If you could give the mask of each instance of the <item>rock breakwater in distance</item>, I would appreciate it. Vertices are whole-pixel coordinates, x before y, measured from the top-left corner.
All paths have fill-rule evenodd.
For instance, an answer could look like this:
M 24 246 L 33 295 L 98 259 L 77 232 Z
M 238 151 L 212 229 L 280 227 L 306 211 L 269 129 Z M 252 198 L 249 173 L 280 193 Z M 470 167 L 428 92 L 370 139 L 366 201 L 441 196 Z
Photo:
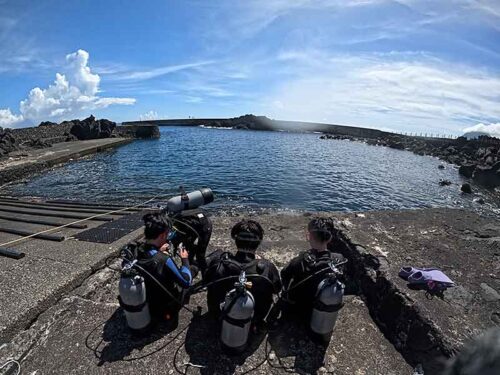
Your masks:
M 145 124 L 129 126 L 118 126 L 115 122 L 105 119 L 96 119 L 93 115 L 83 120 L 76 120 L 64 121 L 58 124 L 53 122 L 45 121 L 41 123 L 36 127 L 21 128 L 17 129 L 0 128 L 0 156 L 4 156 L 16 151 L 20 151 L 50 147 L 54 144 L 73 141 L 121 137 L 126 138 L 160 138 L 158 126 Z
M 344 135 L 326 134 L 319 137 L 322 139 L 334 139 L 358 141 L 363 141 L 370 145 L 381 146 L 410 151 L 420 155 L 429 155 L 459 166 L 459 173 L 466 178 L 470 178 L 475 182 L 489 188 L 495 188 L 500 186 L 500 139 L 487 136 L 480 136 L 479 138 L 469 140 L 464 137 L 460 137 L 456 139 L 439 139 L 403 136 L 399 135 L 388 135 L 369 139 Z

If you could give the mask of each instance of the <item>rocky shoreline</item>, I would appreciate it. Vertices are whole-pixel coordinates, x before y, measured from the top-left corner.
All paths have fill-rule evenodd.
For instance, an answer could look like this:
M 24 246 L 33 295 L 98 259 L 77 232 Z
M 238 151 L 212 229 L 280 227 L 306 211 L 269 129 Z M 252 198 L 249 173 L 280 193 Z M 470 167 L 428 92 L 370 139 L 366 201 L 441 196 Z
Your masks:
M 0 128 L 0 157 L 7 156 L 11 153 L 17 151 L 26 151 L 36 149 L 48 148 L 57 143 L 108 138 L 160 138 L 159 128 L 153 125 L 129 126 L 118 126 L 115 122 L 105 119 L 96 119 L 93 115 L 83 120 L 78 120 L 64 121 L 58 124 L 46 121 L 41 123 L 36 127 L 13 129 L 4 129 Z
M 380 146 L 409 151 L 419 155 L 427 155 L 436 157 L 451 164 L 459 165 L 459 173 L 463 176 L 485 187 L 494 189 L 500 185 L 500 139 L 486 136 L 481 136 L 477 139 L 473 139 L 469 140 L 464 137 L 460 137 L 456 139 L 423 138 L 398 135 L 390 135 L 371 139 L 355 137 L 344 135 L 324 134 L 319 139 L 329 139 L 359 141 L 375 146 Z M 467 186 L 461 191 L 468 192 Z

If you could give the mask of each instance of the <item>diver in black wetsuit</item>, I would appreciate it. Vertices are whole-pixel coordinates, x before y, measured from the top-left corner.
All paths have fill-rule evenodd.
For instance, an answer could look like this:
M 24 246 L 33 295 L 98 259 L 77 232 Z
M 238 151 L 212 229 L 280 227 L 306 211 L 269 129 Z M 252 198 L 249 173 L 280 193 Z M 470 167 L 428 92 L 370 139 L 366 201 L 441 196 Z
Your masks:
M 146 296 L 152 317 L 158 319 L 175 319 L 181 307 L 183 296 L 183 289 L 187 289 L 191 284 L 193 278 L 188 259 L 189 255 L 187 250 L 182 247 L 178 250 L 181 261 L 181 267 L 177 266 L 172 257 L 172 253 L 173 249 L 168 249 L 168 235 L 172 228 L 168 220 L 160 213 L 149 213 L 143 217 L 145 228 L 144 232 L 145 238 L 145 242 L 141 243 L 137 246 L 137 264 L 146 270 L 150 275 L 145 272 L 140 271 L 145 280 L 147 292 Z M 151 276 L 157 280 L 169 291 L 171 295 L 165 292 L 162 288 Z
M 307 229 L 307 239 L 310 245 L 311 249 L 301 253 L 291 261 L 286 267 L 281 270 L 281 276 L 283 284 L 283 289 L 282 296 L 285 303 L 285 311 L 291 312 L 291 311 L 303 316 L 309 314 L 312 310 L 318 285 L 324 278 L 326 273 L 329 272 L 329 264 L 333 261 L 334 265 L 346 260 L 341 254 L 331 252 L 328 247 L 335 229 L 331 219 L 323 218 L 314 218 L 309 223 Z
M 176 247 L 181 241 L 189 252 L 189 260 L 191 267 L 196 266 L 203 274 L 207 267 L 205 255 L 212 233 L 212 223 L 208 215 L 204 210 L 198 208 L 196 209 L 184 210 L 171 216 L 171 217 L 178 232 L 174 238 L 172 238 L 172 242 Z
M 215 317 L 220 317 L 220 304 L 224 301 L 226 293 L 232 289 L 241 271 L 245 271 L 247 278 L 252 284 L 250 291 L 255 299 L 255 312 L 253 320 L 254 324 L 260 324 L 267 315 L 273 302 L 273 295 L 278 294 L 281 288 L 281 282 L 278 270 L 270 261 L 258 257 L 255 253 L 263 238 L 264 231 L 258 222 L 250 220 L 243 220 L 232 227 L 231 236 L 235 242 L 238 251 L 234 254 L 220 250 L 214 252 L 207 257 L 208 267 L 204 277 L 205 283 L 211 283 L 230 276 L 235 276 L 234 278 L 218 282 L 207 288 L 207 301 L 209 312 Z

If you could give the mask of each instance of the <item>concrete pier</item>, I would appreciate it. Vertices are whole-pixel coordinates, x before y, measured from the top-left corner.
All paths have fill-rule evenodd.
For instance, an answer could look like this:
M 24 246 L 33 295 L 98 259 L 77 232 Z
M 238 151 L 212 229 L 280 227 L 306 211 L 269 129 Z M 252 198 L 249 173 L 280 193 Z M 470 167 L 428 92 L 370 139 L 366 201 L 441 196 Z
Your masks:
M 428 209 L 424 210 L 320 214 L 337 219 L 339 231 L 334 247 L 349 259 L 347 274 L 349 291 L 331 342 L 326 350 L 310 341 L 301 323 L 285 322 L 276 330 L 257 335 L 250 350 L 240 357 L 227 357 L 220 351 L 215 323 L 206 316 L 206 299 L 203 293 L 192 296 L 189 307 L 194 310 L 201 306 L 202 316 L 194 317 L 189 311 L 182 311 L 178 327 L 173 330 L 165 324 L 149 336 L 139 339 L 130 336 L 126 328 L 123 314 L 116 301 L 119 274 L 102 266 L 103 259 L 128 240 L 140 234 L 138 230 L 110 245 L 67 241 L 55 244 L 34 240 L 15 248 L 26 253 L 26 257 L 20 260 L 6 259 L 1 261 L 2 301 L 16 301 L 10 305 L 2 303 L 0 314 L 4 346 L 0 346 L 0 362 L 7 357 L 21 358 L 24 371 L 44 373 L 118 373 L 135 370 L 151 373 L 174 373 L 174 364 L 183 372 L 208 374 L 213 373 L 232 374 L 256 369 L 252 373 L 273 373 L 412 374 L 415 366 L 422 364 L 426 375 L 439 373 L 445 360 L 459 350 L 465 341 L 488 328 L 499 324 L 500 310 L 499 286 L 500 222 L 465 211 L 448 209 Z M 280 268 L 307 246 L 303 232 L 311 215 L 268 215 L 253 216 L 265 227 L 265 239 L 258 253 L 274 262 Z M 398 275 L 399 267 L 406 266 L 442 268 L 456 283 L 456 287 L 445 292 L 444 298 L 427 298 L 424 291 L 411 290 Z M 229 235 L 230 227 L 242 217 L 216 217 L 209 252 L 217 248 L 232 249 L 233 245 Z M 0 239 L 15 236 L 0 233 Z M 78 231 L 67 229 L 68 234 Z
M 0 306 L 0 346 L 11 339 L 13 335 L 23 329 L 39 314 L 54 304 L 65 293 L 69 292 L 81 283 L 94 272 L 102 266 L 104 259 L 117 250 L 124 244 L 140 235 L 142 230 L 133 231 L 111 244 L 107 244 L 79 241 L 72 238 L 76 234 L 99 226 L 106 222 L 94 220 L 89 220 L 79 223 L 84 225 L 79 228 L 66 227 L 59 228 L 53 224 L 49 225 L 41 224 L 49 219 L 53 222 L 62 225 L 81 220 L 47 215 L 57 215 L 62 212 L 53 210 L 29 214 L 22 214 L 10 213 L 17 219 L 23 217 L 27 222 L 11 221 L 6 215 L 0 221 L 0 227 L 20 230 L 28 233 L 36 233 L 51 229 L 49 235 L 62 237 L 66 240 L 57 242 L 36 238 L 32 238 L 11 244 L 8 242 L 20 239 L 22 236 L 0 231 L 0 247 L 5 247 L 25 254 L 24 258 L 18 260 L 0 256 L 0 298 L 2 302 Z M 97 214 L 81 212 L 78 216 L 85 217 L 90 217 Z M 118 220 L 120 216 L 102 216 L 113 220 Z M 128 216 L 129 211 L 120 213 Z
M 57 143 L 48 148 L 40 149 L 33 149 L 25 151 L 18 151 L 10 153 L 9 156 L 0 160 L 0 186 L 13 181 L 21 179 L 40 172 L 66 162 L 72 159 L 76 159 L 80 157 L 93 154 L 107 149 L 116 147 L 130 142 L 134 139 L 126 138 L 106 138 L 92 140 Z

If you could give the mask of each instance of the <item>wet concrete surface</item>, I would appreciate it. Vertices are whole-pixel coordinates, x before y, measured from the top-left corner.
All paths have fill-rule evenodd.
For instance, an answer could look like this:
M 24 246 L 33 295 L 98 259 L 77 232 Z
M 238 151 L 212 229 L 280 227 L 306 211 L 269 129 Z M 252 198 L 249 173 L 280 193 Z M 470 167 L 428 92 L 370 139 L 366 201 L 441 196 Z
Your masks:
M 8 157 L 0 159 L 0 185 L 13 181 L 18 180 L 68 161 L 72 159 L 76 159 L 83 156 L 93 154 L 109 148 L 116 147 L 131 142 L 131 139 L 121 138 L 107 138 L 91 140 L 56 143 L 51 148 L 37 149 L 22 151 L 11 152 Z

